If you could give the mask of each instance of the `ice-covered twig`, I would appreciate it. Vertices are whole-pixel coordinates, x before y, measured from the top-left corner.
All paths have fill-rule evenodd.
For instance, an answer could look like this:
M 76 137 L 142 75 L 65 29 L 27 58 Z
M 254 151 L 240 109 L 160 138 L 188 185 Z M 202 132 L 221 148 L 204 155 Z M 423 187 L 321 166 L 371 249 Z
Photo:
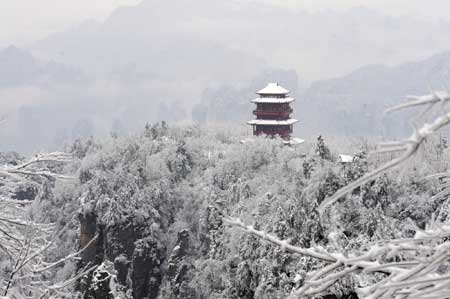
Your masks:
M 86 268 L 82 271 L 69 279 L 65 281 L 57 283 L 53 285 L 47 287 L 47 288 L 42 294 L 39 298 L 45 298 L 49 294 L 53 292 L 57 292 L 62 289 L 66 288 L 74 283 L 84 276 L 85 276 L 98 268 L 97 264 L 88 268 Z
M 41 268 L 33 269 L 33 273 L 40 273 L 51 269 L 74 258 L 79 256 L 88 248 L 98 239 L 98 235 L 97 235 L 89 241 L 82 249 L 63 258 L 46 266 Z
M 54 236 L 55 224 L 47 224 L 37 223 L 30 218 L 28 213 L 32 200 L 14 200 L 13 195 L 22 186 L 32 185 L 41 188 L 42 179 L 61 180 L 72 179 L 71 176 L 54 172 L 52 167 L 62 163 L 67 163 L 73 160 L 72 155 L 56 152 L 54 153 L 37 155 L 28 161 L 18 165 L 0 165 L 0 257 L 9 259 L 12 267 L 7 280 L 3 281 L 4 285 L 2 292 L 4 296 L 13 293 L 19 295 L 23 293 L 27 296 L 39 297 L 43 290 L 42 288 L 49 284 L 44 277 L 50 277 L 50 270 L 65 262 L 74 258 L 79 252 L 67 256 L 55 262 L 47 262 L 45 252 L 55 245 L 55 241 L 62 233 L 64 229 Z M 22 278 L 20 285 L 15 283 L 19 277 Z
M 373 180 L 387 171 L 400 165 L 407 161 L 416 154 L 419 148 L 428 137 L 450 123 L 450 113 L 447 113 L 436 118 L 431 124 L 426 123 L 420 128 L 415 131 L 410 138 L 402 142 L 406 150 L 398 157 L 390 161 L 359 179 L 340 189 L 332 196 L 324 200 L 318 208 L 320 215 L 322 215 L 326 208 L 334 203 L 342 197 L 353 191 L 355 189 Z
M 33 164 L 42 163 L 56 162 L 61 163 L 67 163 L 73 161 L 73 156 L 70 154 L 65 153 L 61 152 L 52 152 L 54 153 L 39 154 L 37 155 L 33 158 L 26 162 L 14 167 L 16 170 L 23 169 L 24 169 Z
M 324 261 L 331 262 L 336 262 L 337 260 L 331 257 L 327 254 L 323 254 L 317 250 L 300 248 L 289 244 L 288 240 L 281 240 L 276 237 L 266 233 L 263 231 L 256 230 L 254 227 L 245 225 L 241 220 L 235 218 L 229 217 L 224 218 L 225 223 L 229 225 L 237 228 L 245 232 L 267 241 L 276 245 L 289 252 L 301 255 L 303 255 L 319 259 Z
M 431 94 L 422 96 L 408 96 L 407 98 L 409 101 L 396 106 L 390 108 L 385 111 L 385 113 L 389 113 L 400 110 L 413 107 L 427 105 L 433 105 L 440 102 L 446 102 L 450 101 L 450 95 L 446 92 L 436 92 Z
M 450 242 L 444 242 L 446 236 L 450 235 L 450 227 L 436 224 L 423 231 L 418 231 L 413 239 L 400 239 L 378 243 L 371 246 L 368 250 L 357 255 L 345 256 L 339 252 L 332 253 L 320 248 L 303 248 L 292 245 L 272 235 L 244 224 L 241 220 L 229 217 L 224 217 L 225 223 L 277 246 L 291 253 L 308 256 L 330 264 L 329 265 L 307 276 L 305 283 L 300 289 L 293 291 L 289 298 L 303 298 L 316 296 L 322 294 L 336 282 L 353 273 L 368 275 L 375 272 L 384 274 L 385 278 L 371 286 L 360 290 L 362 295 L 372 299 L 387 298 L 410 299 L 417 298 L 414 294 L 421 294 L 422 290 L 427 289 L 442 293 L 445 287 L 450 295 L 450 274 L 439 274 L 440 266 L 450 262 Z

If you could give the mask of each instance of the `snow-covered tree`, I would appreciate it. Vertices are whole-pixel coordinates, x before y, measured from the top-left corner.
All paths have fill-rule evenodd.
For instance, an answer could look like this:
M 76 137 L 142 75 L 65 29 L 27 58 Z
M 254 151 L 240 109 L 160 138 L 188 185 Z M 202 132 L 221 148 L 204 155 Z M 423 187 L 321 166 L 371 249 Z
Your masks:
M 66 288 L 93 268 L 87 268 L 75 273 L 65 281 L 55 281 L 55 269 L 67 262 L 77 258 L 83 250 L 55 260 L 49 257 L 48 253 L 57 249 L 56 240 L 65 232 L 65 228 L 58 228 L 55 223 L 41 222 L 32 212 L 32 206 L 35 201 L 43 200 L 45 185 L 56 180 L 71 180 L 72 178 L 59 172 L 61 164 L 72 161 L 72 156 L 64 153 L 57 152 L 48 154 L 40 154 L 27 161 L 15 160 L 0 166 L 0 277 L 1 295 L 7 298 L 44 298 L 57 296 L 64 297 Z M 38 190 L 37 194 L 28 194 L 17 196 L 23 186 L 31 186 Z

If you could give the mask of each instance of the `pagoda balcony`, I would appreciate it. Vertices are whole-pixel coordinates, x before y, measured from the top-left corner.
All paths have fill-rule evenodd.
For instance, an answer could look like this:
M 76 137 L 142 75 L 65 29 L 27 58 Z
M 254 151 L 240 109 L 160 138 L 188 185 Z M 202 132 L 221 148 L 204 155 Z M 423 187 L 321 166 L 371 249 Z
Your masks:
M 284 139 L 289 139 L 291 135 L 292 132 L 290 130 L 287 130 L 283 131 L 255 131 L 255 135 L 259 136 L 264 135 L 265 135 L 269 136 L 274 137 L 278 136 Z
M 289 118 L 290 114 L 293 113 L 293 109 L 291 108 L 280 111 L 260 110 L 254 110 L 253 113 L 254 115 L 259 116 L 265 116 L 277 118 Z

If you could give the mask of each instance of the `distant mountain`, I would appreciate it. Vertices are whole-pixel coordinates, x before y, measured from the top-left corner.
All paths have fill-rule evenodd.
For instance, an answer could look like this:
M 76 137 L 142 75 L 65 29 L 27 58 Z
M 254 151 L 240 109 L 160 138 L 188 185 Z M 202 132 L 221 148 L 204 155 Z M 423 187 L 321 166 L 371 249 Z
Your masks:
M 53 61 L 44 63 L 37 61 L 29 51 L 23 50 L 14 46 L 10 46 L 0 51 L 0 88 L 31 84 L 56 83 L 69 83 L 72 85 L 83 80 L 83 75 L 78 71 L 67 67 L 60 63 L 53 62 Z
M 255 107 L 250 101 L 258 96 L 254 93 L 261 89 L 271 82 L 277 82 L 289 90 L 293 97 L 304 91 L 306 87 L 306 83 L 298 75 L 295 70 L 268 69 L 256 76 L 242 87 L 227 86 L 223 86 L 205 89 L 202 95 L 201 102 L 194 107 L 192 111 L 192 117 L 194 121 L 203 124 L 225 123 L 244 124 L 254 117 L 251 112 Z
M 0 87 L 23 84 L 31 82 L 39 73 L 39 69 L 35 60 L 33 56 L 29 52 L 23 51 L 13 46 L 11 46 L 0 51 Z
M 211 30 L 207 24 L 202 25 L 203 17 L 207 19 L 214 18 L 213 10 L 220 15 L 223 4 L 219 1 L 188 1 L 184 0 L 168 1 L 145 1 L 135 7 L 124 7 L 117 10 L 103 23 L 87 22 L 74 29 L 53 35 L 37 43 L 32 49 L 35 54 L 46 59 L 53 59 L 83 68 L 85 72 L 97 78 L 106 78 L 122 82 L 175 81 L 173 80 L 231 83 L 250 77 L 266 67 L 266 62 L 259 56 L 228 45 L 221 39 L 213 39 L 201 32 Z M 204 10 L 195 9 L 204 4 Z
M 10 115 L 7 128 L 0 128 L 0 138 L 8 141 L 0 145 L 0 149 L 39 149 L 81 136 L 108 134 L 112 131 L 131 132 L 143 127 L 145 123 L 166 120 L 172 123 L 243 123 L 252 117 L 250 100 L 260 87 L 272 81 L 279 81 L 297 96 L 295 115 L 301 121 L 296 130 L 300 136 L 321 133 L 348 135 L 381 135 L 402 133 L 408 128 L 406 122 L 382 118 L 381 112 L 388 102 L 402 99 L 407 94 L 426 90 L 427 82 L 445 74 L 447 56 L 397 67 L 375 66 L 365 67 L 347 76 L 339 77 L 366 64 L 392 65 L 419 59 L 450 48 L 450 27 L 446 22 L 436 23 L 404 17 L 388 17 L 369 9 L 357 8 L 344 12 L 325 11 L 318 13 L 295 12 L 289 9 L 250 1 L 218 0 L 143 0 L 138 6 L 118 8 L 105 22 L 86 22 L 75 28 L 49 36 L 24 50 L 11 47 L 0 51 L 0 110 Z M 332 77 L 338 78 L 314 83 L 305 93 L 306 81 Z
M 392 67 L 377 65 L 361 68 L 343 77 L 315 82 L 304 93 L 296 104 L 296 108 L 301 118 L 300 130 L 306 134 L 323 134 L 347 136 L 372 136 L 389 137 L 396 136 L 401 137 L 412 132 L 409 120 L 411 113 L 397 113 L 393 115 L 382 115 L 385 109 L 406 100 L 407 95 L 420 95 L 428 93 L 432 90 L 440 90 L 450 83 L 450 50 L 418 62 L 411 62 Z
M 297 99 L 294 103 L 294 117 L 301 121 L 295 126 L 295 135 L 306 138 L 312 138 L 320 134 L 328 136 L 347 137 L 389 138 L 404 137 L 411 133 L 411 117 L 415 114 L 414 110 L 385 115 L 384 112 L 387 108 L 404 101 L 408 95 L 420 95 L 428 93 L 432 90 L 440 90 L 450 85 L 450 50 L 424 60 L 406 63 L 393 67 L 378 65 L 370 65 L 356 70 L 345 76 L 327 80 L 315 81 L 308 88 L 299 77 L 295 71 L 273 70 L 262 73 L 244 86 L 240 88 L 229 86 L 224 86 L 213 89 L 208 89 L 203 93 L 202 100 L 193 110 L 193 119 L 201 123 L 243 123 L 252 118 L 253 105 L 249 102 L 255 95 L 255 91 L 271 81 L 277 81 L 292 91 L 292 95 Z
M 295 70 L 310 81 L 342 75 L 367 64 L 381 64 L 392 65 L 422 58 L 450 48 L 450 25 L 444 22 L 437 23 L 406 17 L 392 17 L 364 7 L 356 7 L 345 12 L 325 11 L 316 13 L 296 12 L 289 9 L 254 1 L 220 0 L 143 0 L 138 6 L 118 8 L 104 23 L 88 22 L 74 29 L 51 36 L 35 44 L 32 48 L 34 54 L 81 67 L 90 72 L 153 78 L 198 78 L 229 83 L 251 77 L 258 73 L 264 63 L 271 67 Z

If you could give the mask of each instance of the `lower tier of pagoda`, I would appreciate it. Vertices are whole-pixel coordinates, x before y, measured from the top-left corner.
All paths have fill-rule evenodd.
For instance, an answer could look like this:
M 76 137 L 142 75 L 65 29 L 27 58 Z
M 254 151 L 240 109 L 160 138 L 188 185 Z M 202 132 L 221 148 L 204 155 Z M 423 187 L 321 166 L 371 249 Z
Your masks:
M 293 129 L 292 131 L 292 126 L 288 125 L 284 126 L 254 126 L 253 130 L 253 134 L 256 136 L 269 136 L 273 137 L 278 136 L 284 139 L 290 139 Z
M 261 126 L 267 125 L 271 126 L 284 125 L 292 125 L 298 122 L 298 120 L 296 119 L 277 120 L 267 119 L 255 119 L 248 122 L 249 125 L 263 125 Z
M 275 137 L 273 136 L 279 136 L 286 140 L 290 139 L 291 135 L 293 131 L 293 125 L 299 120 L 293 119 L 280 120 L 262 119 L 256 119 L 248 122 L 248 124 L 252 125 L 253 129 L 253 134 L 257 136 L 263 135 Z
M 272 111 L 258 110 L 254 110 L 253 113 L 257 118 L 258 119 L 276 119 L 283 120 L 288 119 L 290 118 L 290 114 L 294 111 L 291 109 L 287 109 L 289 110 L 277 111 Z

